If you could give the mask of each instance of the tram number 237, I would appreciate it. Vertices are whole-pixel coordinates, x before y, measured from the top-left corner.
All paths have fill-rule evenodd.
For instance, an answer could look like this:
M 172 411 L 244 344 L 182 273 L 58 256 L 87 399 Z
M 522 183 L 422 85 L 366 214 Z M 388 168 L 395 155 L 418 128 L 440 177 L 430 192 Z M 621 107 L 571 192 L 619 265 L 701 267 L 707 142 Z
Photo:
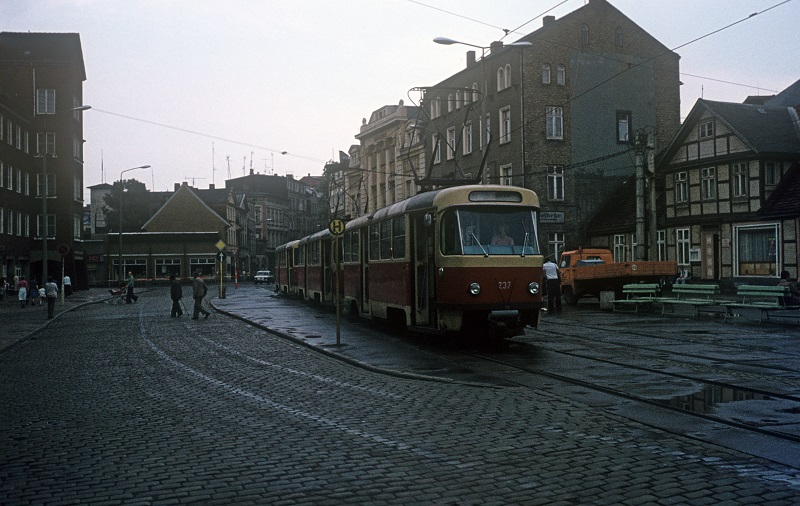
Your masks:
M 510 281 L 498 281 L 498 289 L 503 290 L 508 290 L 512 288 L 512 282 Z

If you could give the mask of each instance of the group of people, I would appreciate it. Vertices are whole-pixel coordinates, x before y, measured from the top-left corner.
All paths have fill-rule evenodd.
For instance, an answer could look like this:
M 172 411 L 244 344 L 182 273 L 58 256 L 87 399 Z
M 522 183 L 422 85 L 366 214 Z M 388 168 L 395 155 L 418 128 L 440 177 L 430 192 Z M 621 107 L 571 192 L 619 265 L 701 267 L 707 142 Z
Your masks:
M 200 314 L 204 314 L 204 319 L 208 318 L 210 312 L 203 307 L 203 301 L 209 289 L 202 278 L 202 274 L 198 271 L 193 279 L 192 288 L 194 303 L 192 319 L 197 320 Z M 171 317 L 180 317 L 184 314 L 181 306 L 183 294 L 183 290 L 175 275 L 170 275 L 170 294 L 172 302 Z
M 47 318 L 50 319 L 54 317 L 55 303 L 59 293 L 59 288 L 52 276 L 48 277 L 48 282 L 41 286 L 37 282 L 36 278 L 29 279 L 25 276 L 14 276 L 13 285 L 6 282 L 5 278 L 0 278 L 0 292 L 5 295 L 7 291 L 13 289 L 16 293 L 20 308 L 26 308 L 29 304 L 32 306 L 43 306 L 45 301 L 47 302 L 48 314 Z

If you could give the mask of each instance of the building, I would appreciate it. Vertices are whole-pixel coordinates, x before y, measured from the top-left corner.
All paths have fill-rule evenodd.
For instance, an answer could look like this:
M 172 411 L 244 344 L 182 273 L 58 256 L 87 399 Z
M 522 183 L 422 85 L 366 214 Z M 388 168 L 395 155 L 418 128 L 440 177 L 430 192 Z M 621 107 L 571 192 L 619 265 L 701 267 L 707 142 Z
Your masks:
M 83 202 L 83 132 L 81 107 L 86 76 L 79 34 L 72 33 L 19 33 L 1 32 L 0 38 L 0 182 L 0 255 L 2 259 L 0 275 L 7 278 L 20 275 L 42 279 L 45 273 L 60 278 L 61 266 L 76 288 L 86 288 L 88 281 L 82 238 Z
M 634 139 L 640 134 L 649 134 L 654 150 L 662 149 L 680 127 L 679 57 L 605 0 L 592 0 L 559 20 L 546 15 L 541 28 L 511 44 L 496 42 L 481 49 L 480 59 L 474 50 L 467 51 L 466 68 L 425 91 L 423 106 L 431 121 L 426 142 L 432 184 L 475 182 L 488 182 L 528 187 L 540 193 L 542 210 L 540 233 L 541 248 L 550 254 L 589 243 L 588 222 L 635 171 Z
M 665 182 L 665 239 L 670 258 L 691 269 L 693 277 L 709 281 L 758 282 L 775 282 L 782 269 L 787 269 L 796 277 L 798 273 L 799 223 L 800 209 L 797 205 L 797 166 L 800 159 L 800 120 L 798 115 L 800 80 L 787 90 L 763 103 L 734 103 L 698 100 L 679 131 L 660 158 L 657 170 Z

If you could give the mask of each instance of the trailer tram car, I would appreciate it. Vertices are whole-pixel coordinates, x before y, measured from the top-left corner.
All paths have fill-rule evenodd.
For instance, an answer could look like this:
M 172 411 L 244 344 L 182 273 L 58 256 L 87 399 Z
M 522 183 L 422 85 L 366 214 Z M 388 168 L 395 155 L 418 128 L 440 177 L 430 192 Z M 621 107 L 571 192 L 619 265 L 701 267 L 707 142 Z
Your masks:
M 523 333 L 525 325 L 537 326 L 542 306 L 541 284 L 543 259 L 538 242 L 538 195 L 524 188 L 494 185 L 471 185 L 429 191 L 347 222 L 343 235 L 337 240 L 326 230 L 277 248 L 279 289 L 322 303 L 335 303 L 335 243 L 339 249 L 339 280 L 342 307 L 358 316 L 387 320 L 416 332 L 443 333 L 474 333 L 482 336 L 507 337 Z M 293 292 L 292 269 L 296 272 L 297 283 Z

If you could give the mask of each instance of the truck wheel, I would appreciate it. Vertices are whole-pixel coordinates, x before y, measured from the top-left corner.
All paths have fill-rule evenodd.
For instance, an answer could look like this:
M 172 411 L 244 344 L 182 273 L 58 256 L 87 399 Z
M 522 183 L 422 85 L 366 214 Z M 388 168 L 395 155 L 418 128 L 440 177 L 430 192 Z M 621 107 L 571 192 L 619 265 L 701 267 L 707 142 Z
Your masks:
M 568 286 L 563 289 L 563 295 L 565 303 L 568 305 L 574 306 L 578 304 L 578 297 L 576 297 L 571 287 Z

